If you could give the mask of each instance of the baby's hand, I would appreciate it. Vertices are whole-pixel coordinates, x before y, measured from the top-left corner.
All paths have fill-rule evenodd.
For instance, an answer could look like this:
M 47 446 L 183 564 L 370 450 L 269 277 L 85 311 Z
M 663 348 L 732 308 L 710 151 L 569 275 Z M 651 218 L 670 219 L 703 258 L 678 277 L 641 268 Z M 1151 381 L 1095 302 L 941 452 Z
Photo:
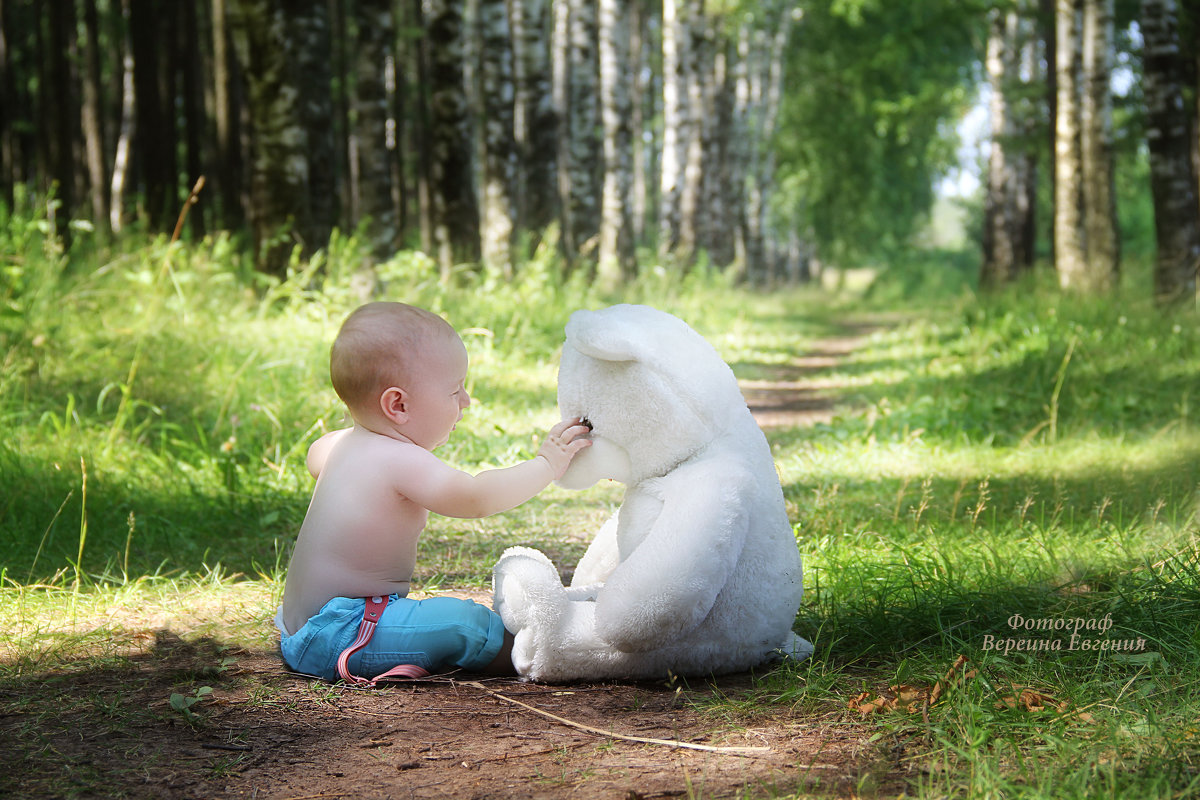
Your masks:
M 551 429 L 539 452 L 539 456 L 546 458 L 552 469 L 555 481 L 562 478 L 575 454 L 592 443 L 585 436 L 592 430 L 579 419 L 562 421 Z

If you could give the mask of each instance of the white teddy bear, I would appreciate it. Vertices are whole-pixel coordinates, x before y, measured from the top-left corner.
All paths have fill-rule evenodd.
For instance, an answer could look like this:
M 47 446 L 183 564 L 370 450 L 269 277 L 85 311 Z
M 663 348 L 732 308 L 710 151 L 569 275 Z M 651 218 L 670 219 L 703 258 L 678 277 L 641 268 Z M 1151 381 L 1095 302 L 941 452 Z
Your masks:
M 541 551 L 520 547 L 508 548 L 494 568 L 494 606 L 515 638 L 512 663 L 524 678 L 547 681 L 610 678 L 650 678 L 744 671 L 781 654 L 799 660 L 812 653 L 811 645 L 791 632 L 802 595 L 802 565 L 769 446 L 746 406 L 732 371 L 705 340 L 680 319 L 646 306 L 621 305 L 595 312 L 577 311 L 569 320 L 559 373 L 558 404 L 564 418 L 584 418 L 592 427 L 592 444 L 577 456 L 559 485 L 582 489 L 606 477 L 627 485 L 622 505 L 598 533 L 577 566 L 570 588 L 562 586 L 557 570 Z

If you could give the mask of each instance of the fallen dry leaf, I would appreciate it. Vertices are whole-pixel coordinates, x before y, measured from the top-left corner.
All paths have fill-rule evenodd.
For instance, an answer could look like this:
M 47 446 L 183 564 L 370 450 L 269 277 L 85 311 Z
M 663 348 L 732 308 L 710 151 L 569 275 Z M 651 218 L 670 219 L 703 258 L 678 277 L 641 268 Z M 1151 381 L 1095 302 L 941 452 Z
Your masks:
M 947 689 L 978 677 L 978 670 L 960 671 L 967 662 L 966 656 L 959 655 L 942 679 L 931 688 L 906 684 L 889 686 L 888 690 L 873 698 L 870 692 L 862 692 L 848 702 L 848 707 L 859 712 L 864 717 L 883 710 L 903 710 L 908 713 L 923 712 L 941 700 Z M 1003 695 L 994 706 L 1000 710 L 1015 709 L 1031 713 L 1049 710 L 1065 717 L 1070 717 L 1087 724 L 1094 724 L 1094 718 L 1084 711 L 1072 711 L 1069 701 L 1058 699 L 1045 691 L 1031 687 L 1011 684 L 1011 693 Z

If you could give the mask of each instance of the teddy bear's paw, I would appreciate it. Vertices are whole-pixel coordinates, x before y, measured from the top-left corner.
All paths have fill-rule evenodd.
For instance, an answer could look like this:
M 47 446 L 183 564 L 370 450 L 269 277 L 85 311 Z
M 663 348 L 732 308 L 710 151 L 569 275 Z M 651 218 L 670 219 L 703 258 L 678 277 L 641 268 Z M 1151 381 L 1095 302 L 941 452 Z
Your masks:
M 530 548 L 512 547 L 504 552 L 493 570 L 493 606 L 509 630 L 515 632 L 523 630 L 537 620 L 546 617 L 557 617 L 566 601 L 565 592 L 556 569 L 546 556 L 539 551 Z
M 629 481 L 632 470 L 629 454 L 624 448 L 605 438 L 598 436 L 591 436 L 591 445 L 578 453 L 572 460 L 565 474 L 555 482 L 561 487 L 572 490 L 586 489 L 604 478 L 624 483 Z
M 814 651 L 813 645 L 803 638 L 793 633 L 788 633 L 788 639 L 775 651 L 784 659 L 797 662 L 802 661 L 812 655 Z
M 511 655 L 513 666 L 518 675 L 523 679 L 530 679 L 534 670 L 537 651 L 537 644 L 533 630 L 527 628 L 522 630 L 515 635 Z

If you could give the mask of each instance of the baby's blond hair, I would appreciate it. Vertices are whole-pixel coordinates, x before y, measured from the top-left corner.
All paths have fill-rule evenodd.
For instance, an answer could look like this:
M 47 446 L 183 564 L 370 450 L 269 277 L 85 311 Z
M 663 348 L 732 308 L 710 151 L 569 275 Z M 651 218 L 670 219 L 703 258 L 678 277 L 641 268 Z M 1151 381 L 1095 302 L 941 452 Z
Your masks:
M 457 335 L 452 326 L 440 317 L 424 309 L 398 302 L 373 302 L 362 306 L 351 313 L 344 322 L 331 348 L 330 361 L 331 382 L 335 391 L 352 412 L 371 407 L 385 389 L 394 386 L 404 388 L 409 379 L 412 365 L 430 349 L 431 345 Z

